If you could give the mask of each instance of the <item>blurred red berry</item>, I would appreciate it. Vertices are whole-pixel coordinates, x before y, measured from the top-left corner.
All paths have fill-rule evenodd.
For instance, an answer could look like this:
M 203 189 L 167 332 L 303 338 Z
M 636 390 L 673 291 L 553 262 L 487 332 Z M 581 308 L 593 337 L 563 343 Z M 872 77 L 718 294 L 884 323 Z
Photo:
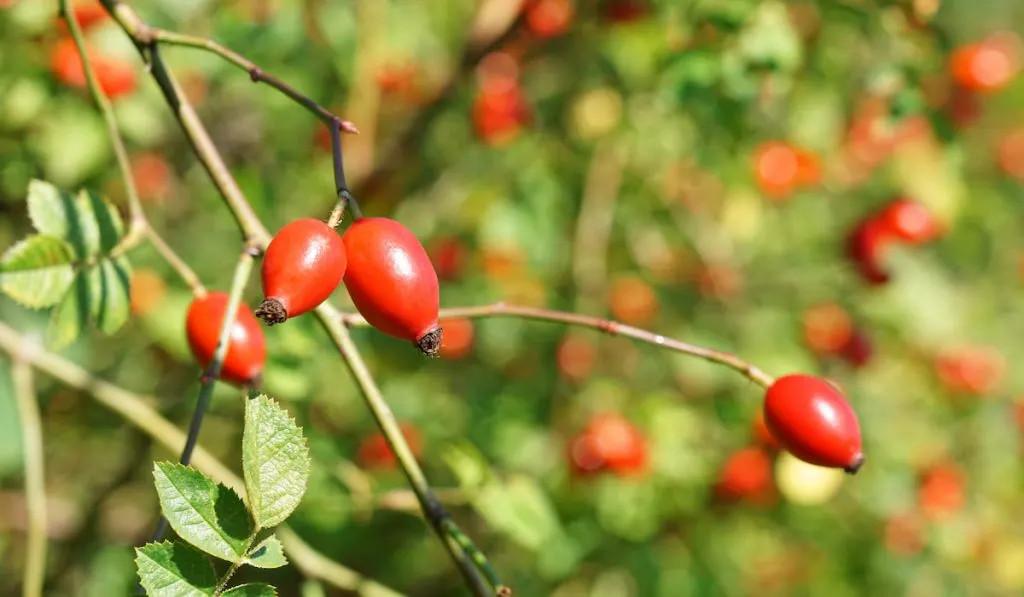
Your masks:
M 853 367 L 858 368 L 865 366 L 871 359 L 873 352 L 873 345 L 871 341 L 864 332 L 855 329 L 839 352 L 839 356 Z
M 990 92 L 1002 89 L 1017 75 L 1020 69 L 1020 41 L 1014 33 L 1005 33 L 992 36 L 982 42 L 964 45 L 958 48 L 950 55 L 949 70 L 954 80 L 960 85 L 968 89 L 983 92 Z
M 906 198 L 897 198 L 889 203 L 882 211 L 879 217 L 884 226 L 900 241 L 911 244 L 920 244 L 933 240 L 941 234 L 941 226 L 934 214 L 924 205 L 919 202 Z
M 554 37 L 565 33 L 571 26 L 575 12 L 573 0 L 529 0 L 525 7 L 525 18 L 528 29 L 538 37 Z
M 465 266 L 468 252 L 465 243 L 457 237 L 443 237 L 429 244 L 428 253 L 441 281 L 452 281 L 460 278 Z
M 620 476 L 629 476 L 645 472 L 648 464 L 648 454 L 646 441 L 641 432 L 619 413 L 601 413 L 591 418 L 586 428 L 570 443 L 570 456 L 572 469 L 578 473 L 591 473 L 606 469 Z
M 559 371 L 564 376 L 572 381 L 579 382 L 589 377 L 597 358 L 596 348 L 591 340 L 581 335 L 569 333 L 562 340 L 557 349 L 556 359 Z
M 82 0 L 72 4 L 71 8 L 72 14 L 78 23 L 80 28 L 84 31 L 109 19 L 109 15 L 103 6 L 96 0 Z M 62 17 L 59 23 L 61 33 L 69 33 L 68 25 Z
M 1005 173 L 1019 180 L 1024 181 L 1024 127 L 1013 129 L 1004 134 L 999 143 L 997 149 L 997 160 L 1000 167 Z
M 602 13 L 605 20 L 612 23 L 621 24 L 634 22 L 643 18 L 648 14 L 649 10 L 645 0 L 609 0 L 604 3 L 604 7 Z
M 800 166 L 797 152 L 786 143 L 778 141 L 770 141 L 759 146 L 755 152 L 754 164 L 756 181 L 763 192 L 770 197 L 779 200 L 785 198 L 798 187 Z
M 918 505 L 923 515 L 928 519 L 936 522 L 948 520 L 954 516 L 963 508 L 965 501 L 965 478 L 962 471 L 955 465 L 948 462 L 930 467 L 922 474 L 918 492 Z
M 718 480 L 714 488 L 715 493 L 719 498 L 727 500 L 748 500 L 762 503 L 771 498 L 773 474 L 772 469 L 772 459 L 766 451 L 756 447 L 749 447 L 734 452 L 725 462 L 719 474 Z
M 764 418 L 764 414 L 762 409 L 758 409 L 755 414 L 752 425 L 753 429 L 753 439 L 760 445 L 769 451 L 774 452 L 780 449 L 780 445 L 775 439 L 767 425 Z
M 440 350 L 440 356 L 445 359 L 456 360 L 466 357 L 472 349 L 474 337 L 474 328 L 471 320 L 464 318 L 443 320 L 439 322 L 444 330 Z
M 153 152 L 144 152 L 133 155 L 130 161 L 132 175 L 135 182 L 140 200 L 158 202 L 165 200 L 170 190 L 173 176 L 170 165 L 160 154 Z
M 630 275 L 623 275 L 613 279 L 609 292 L 609 305 L 612 316 L 617 320 L 630 325 L 645 326 L 653 322 L 658 313 L 660 305 L 657 295 L 649 283 L 636 276 Z
M 821 303 L 808 308 L 803 315 L 803 331 L 804 341 L 813 352 L 820 355 L 832 355 L 838 353 L 849 342 L 853 332 L 853 325 L 850 317 L 845 309 L 836 303 Z
M 109 99 L 113 100 L 129 94 L 136 89 L 136 74 L 134 68 L 127 62 L 116 58 L 100 54 L 94 50 L 87 48 L 100 89 Z M 71 87 L 85 89 L 87 84 L 84 67 L 73 38 L 63 38 L 52 48 L 50 66 L 54 77 L 60 82 Z
M 477 135 L 486 143 L 493 146 L 503 146 L 514 140 L 518 135 L 523 125 L 530 121 L 530 109 L 525 96 L 517 84 L 504 90 L 482 89 L 472 105 L 472 117 Z
M 871 284 L 878 285 L 887 283 L 890 278 L 889 273 L 883 269 L 882 261 L 885 249 L 894 241 L 893 232 L 882 222 L 874 218 L 868 218 L 856 226 L 848 237 L 846 247 L 847 255 L 853 262 L 863 279 Z
M 888 551 L 896 555 L 910 556 L 915 555 L 923 549 L 925 542 L 925 528 L 920 519 L 912 515 L 897 515 L 886 518 L 884 528 L 884 542 Z
M 379 430 L 363 438 L 357 452 L 357 461 L 360 466 L 367 469 L 391 469 L 396 467 L 397 461 L 385 437 Z M 400 423 L 401 432 L 414 456 L 417 460 L 421 456 L 422 448 L 422 440 L 419 430 L 410 423 Z
M 968 395 L 981 396 L 990 394 L 1000 387 L 1006 371 L 1006 359 L 998 350 L 991 347 L 974 345 L 963 345 L 944 350 L 936 357 L 935 366 L 936 373 L 940 381 L 949 391 Z

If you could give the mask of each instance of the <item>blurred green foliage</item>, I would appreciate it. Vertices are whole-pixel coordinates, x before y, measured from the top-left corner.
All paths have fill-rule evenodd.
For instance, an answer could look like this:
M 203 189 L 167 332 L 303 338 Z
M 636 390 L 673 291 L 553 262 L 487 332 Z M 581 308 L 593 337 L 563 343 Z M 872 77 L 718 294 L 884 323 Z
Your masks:
M 841 384 L 860 416 L 869 463 L 823 503 L 801 503 L 801 481 L 787 481 L 770 504 L 720 504 L 710 492 L 729 453 L 748 444 L 762 392 L 732 370 L 617 338 L 516 319 L 476 319 L 468 356 L 427 362 L 407 345 L 369 329 L 352 330 L 393 411 L 423 434 L 422 462 L 433 485 L 465 495 L 451 510 L 518 594 L 569 597 L 797 595 L 1015 595 L 1024 589 L 1024 530 L 1020 431 L 1013 415 L 1024 377 L 1012 364 L 1023 357 L 1021 183 L 1000 168 L 999 142 L 1024 119 L 1024 82 L 981 96 L 970 123 L 957 116 L 946 66 L 954 49 L 997 31 L 1022 31 L 1024 4 L 994 0 L 834 1 L 650 0 L 638 21 L 610 22 L 608 2 L 578 2 L 567 32 L 542 39 L 521 19 L 494 45 L 513 56 L 530 115 L 501 143 L 481 139 L 474 106 L 487 75 L 474 51 L 464 52 L 477 4 L 468 0 L 232 0 L 140 0 L 132 6 L 154 25 L 217 39 L 358 125 L 364 134 L 346 139 L 348 172 L 365 213 L 402 220 L 432 249 L 454 240 L 466 259 L 442 284 L 442 306 L 480 305 L 500 300 L 602 316 L 633 317 L 641 327 L 739 355 L 774 375 L 795 371 L 823 374 Z M 270 352 L 264 389 L 291 410 L 308 435 L 314 464 L 307 494 L 291 520 L 296 531 L 328 556 L 409 595 L 457 595 L 463 590 L 441 547 L 410 508 L 367 508 L 364 481 L 380 496 L 406 486 L 395 470 L 351 472 L 362 439 L 376 429 L 354 385 L 312 316 L 266 330 Z M 146 540 L 159 514 L 150 474 L 153 460 L 174 458 L 86 396 L 44 378 L 38 383 L 45 427 L 47 486 L 53 500 L 48 595 L 124 595 L 132 584 L 131 548 Z M 0 248 L 32 233 L 25 200 L 31 179 L 47 180 L 69 193 L 85 187 L 123 206 L 124 192 L 99 115 L 86 95 L 54 79 L 49 51 L 60 35 L 53 1 L 5 0 L 0 9 Z M 330 161 L 311 115 L 215 56 L 188 49 L 163 50 L 246 195 L 272 231 L 295 217 L 325 217 L 334 201 Z M 121 130 L 134 157 L 148 218 L 210 288 L 226 290 L 241 242 L 234 224 L 123 33 L 109 21 L 88 31 L 100 51 L 129 60 L 139 75 L 137 90 L 114 101 Z M 112 338 L 90 329 L 61 354 L 117 385 L 157 397 L 160 411 L 184 428 L 200 386 L 183 337 L 189 291 L 152 249 L 132 252 L 133 280 L 133 316 Z M 901 193 L 914 197 L 940 217 L 947 231 L 936 243 L 887 252 L 890 285 L 866 286 L 843 254 L 844 238 L 855 224 Z M 594 412 L 621 411 L 643 431 L 651 449 L 651 471 L 643 477 L 572 478 L 565 446 Z M 810 351 L 802 330 L 802 315 L 821 301 L 840 303 L 874 345 L 870 361 L 859 369 Z M 821 160 L 821 182 L 774 200 L 757 185 L 755 151 L 767 140 L 785 140 Z M 892 130 L 923 117 L 931 130 L 895 147 L 856 177 L 848 166 L 850 132 L 866 100 L 885 105 L 874 129 Z M 961 345 L 994 348 L 1004 373 L 976 397 L 953 391 L 936 370 L 936 358 Z M 227 463 L 239 460 L 243 406 L 233 388 L 218 387 L 200 442 Z M 922 515 L 921 468 L 948 460 L 965 470 L 963 506 L 939 521 Z M 4 499 L 15 505 L 22 489 L 16 419 L 6 366 L 0 368 L 0 481 Z M 5 507 L 0 515 L 0 594 L 18 590 L 23 555 L 24 508 Z M 48 317 L 3 299 L 0 319 L 29 335 L 43 335 Z M 593 350 L 593 365 L 574 376 L 558 347 L 569 332 Z M 294 566 L 259 574 L 288 595 L 317 595 Z M 918 521 L 900 542 L 893 519 Z M 397 91 L 382 80 L 411 64 Z M 654 301 L 631 302 L 639 279 Z M 261 300 L 254 282 L 244 298 L 251 307 Z M 352 309 L 341 289 L 335 304 Z

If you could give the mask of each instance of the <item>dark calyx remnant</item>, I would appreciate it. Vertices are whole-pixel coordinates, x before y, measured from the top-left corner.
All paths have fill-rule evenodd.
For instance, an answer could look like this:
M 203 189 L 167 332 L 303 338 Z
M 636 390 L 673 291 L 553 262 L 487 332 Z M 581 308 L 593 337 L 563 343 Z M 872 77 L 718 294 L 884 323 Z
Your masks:
M 857 473 L 863 465 L 865 461 L 865 457 L 863 453 L 862 453 L 857 455 L 857 456 L 851 464 L 843 470 L 848 474 L 853 475 Z
M 265 323 L 271 326 L 282 323 L 287 320 L 288 316 L 287 312 L 283 304 L 279 300 L 272 298 L 268 298 L 261 303 L 259 307 L 255 310 L 255 315 Z
M 436 358 L 439 356 L 443 335 L 443 331 L 441 327 L 437 326 L 422 336 L 416 343 L 417 346 L 422 353 L 429 358 Z

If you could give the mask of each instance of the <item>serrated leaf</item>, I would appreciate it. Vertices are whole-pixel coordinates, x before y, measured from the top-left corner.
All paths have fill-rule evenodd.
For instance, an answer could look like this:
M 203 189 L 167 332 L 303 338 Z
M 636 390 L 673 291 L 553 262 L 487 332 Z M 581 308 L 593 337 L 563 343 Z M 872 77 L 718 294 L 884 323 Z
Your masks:
M 252 531 L 251 521 L 241 498 L 231 489 L 210 479 L 194 468 L 167 462 L 159 462 L 154 465 L 155 483 L 163 513 L 176 533 L 183 539 L 213 556 L 235 563 L 243 559 L 248 538 Z
M 282 522 L 294 511 L 304 494 L 309 476 L 310 462 L 306 440 L 299 428 L 285 410 L 264 394 L 246 401 L 243 441 L 243 467 L 246 489 L 252 513 L 256 523 L 262 528 L 272 527 Z
M 287 565 L 288 562 L 284 554 L 282 545 L 276 536 L 272 535 L 262 541 L 256 546 L 250 550 L 245 562 L 255 567 L 267 569 L 278 568 Z
M 74 278 L 72 263 L 74 256 L 70 247 L 60 238 L 44 235 L 35 235 L 22 240 L 8 249 L 0 260 L 0 289 L 18 303 L 30 308 L 40 308 L 54 305 L 60 301 L 71 285 Z
M 98 270 L 91 269 L 80 272 L 75 276 L 71 287 L 52 314 L 50 323 L 46 331 L 46 346 L 55 351 L 60 350 L 72 343 L 78 338 L 88 323 L 90 312 L 90 298 L 92 294 L 92 288 Z
M 276 589 L 271 585 L 263 583 L 250 583 L 234 587 L 220 594 L 224 597 L 277 597 Z
M 75 210 L 71 196 L 61 191 L 54 185 L 45 181 L 34 179 L 29 184 L 27 198 L 28 214 L 33 225 L 40 233 L 61 238 L 67 237 L 69 217 Z
M 149 597 L 199 597 L 213 595 L 217 584 L 217 577 L 211 561 L 203 553 L 184 543 L 167 541 L 158 543 L 150 543 L 140 548 L 136 548 L 136 569 L 142 585 Z
M 131 268 L 127 258 L 121 257 L 115 260 L 103 260 L 99 267 L 99 282 L 98 295 L 93 296 L 92 314 L 100 330 L 107 335 L 111 335 L 119 330 L 128 319 L 130 312 L 130 288 Z

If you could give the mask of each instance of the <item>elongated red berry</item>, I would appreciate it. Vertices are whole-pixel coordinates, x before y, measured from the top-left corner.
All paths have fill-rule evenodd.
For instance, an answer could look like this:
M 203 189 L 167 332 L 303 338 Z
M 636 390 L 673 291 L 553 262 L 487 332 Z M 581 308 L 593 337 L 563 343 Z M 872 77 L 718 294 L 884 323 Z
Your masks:
M 767 390 L 764 405 L 765 421 L 775 439 L 788 451 L 802 460 L 815 465 L 843 469 L 852 475 L 864 464 L 861 434 L 858 420 L 850 405 L 835 387 L 823 379 L 804 374 L 790 374 L 778 378 Z
M 935 215 L 924 205 L 916 201 L 906 198 L 897 198 L 890 202 L 881 212 L 880 218 L 883 223 L 894 236 L 900 240 L 909 244 L 921 244 L 932 240 L 941 234 L 941 226 Z
M 442 332 L 438 324 L 439 284 L 436 272 L 424 248 L 414 234 L 399 222 L 385 218 L 361 218 L 348 227 L 342 238 L 349 260 L 344 279 L 345 286 L 357 310 L 374 328 L 391 336 L 413 342 L 426 356 L 437 357 L 441 346 Z
M 256 315 L 270 326 L 315 309 L 329 297 L 343 280 L 347 265 L 347 258 L 345 246 L 339 234 L 324 222 L 316 219 L 305 218 L 291 222 L 281 229 L 268 246 L 262 264 L 262 286 L 265 299 L 256 311 Z
M 253 314 L 244 304 L 240 304 L 230 334 L 229 344 L 219 377 L 223 380 L 240 385 L 253 385 L 258 383 L 266 360 L 266 343 L 262 328 Z M 187 339 L 194 357 L 204 369 L 210 365 L 217 347 L 221 327 L 227 312 L 229 297 L 226 293 L 214 292 L 203 297 L 194 299 L 189 308 L 186 319 Z

